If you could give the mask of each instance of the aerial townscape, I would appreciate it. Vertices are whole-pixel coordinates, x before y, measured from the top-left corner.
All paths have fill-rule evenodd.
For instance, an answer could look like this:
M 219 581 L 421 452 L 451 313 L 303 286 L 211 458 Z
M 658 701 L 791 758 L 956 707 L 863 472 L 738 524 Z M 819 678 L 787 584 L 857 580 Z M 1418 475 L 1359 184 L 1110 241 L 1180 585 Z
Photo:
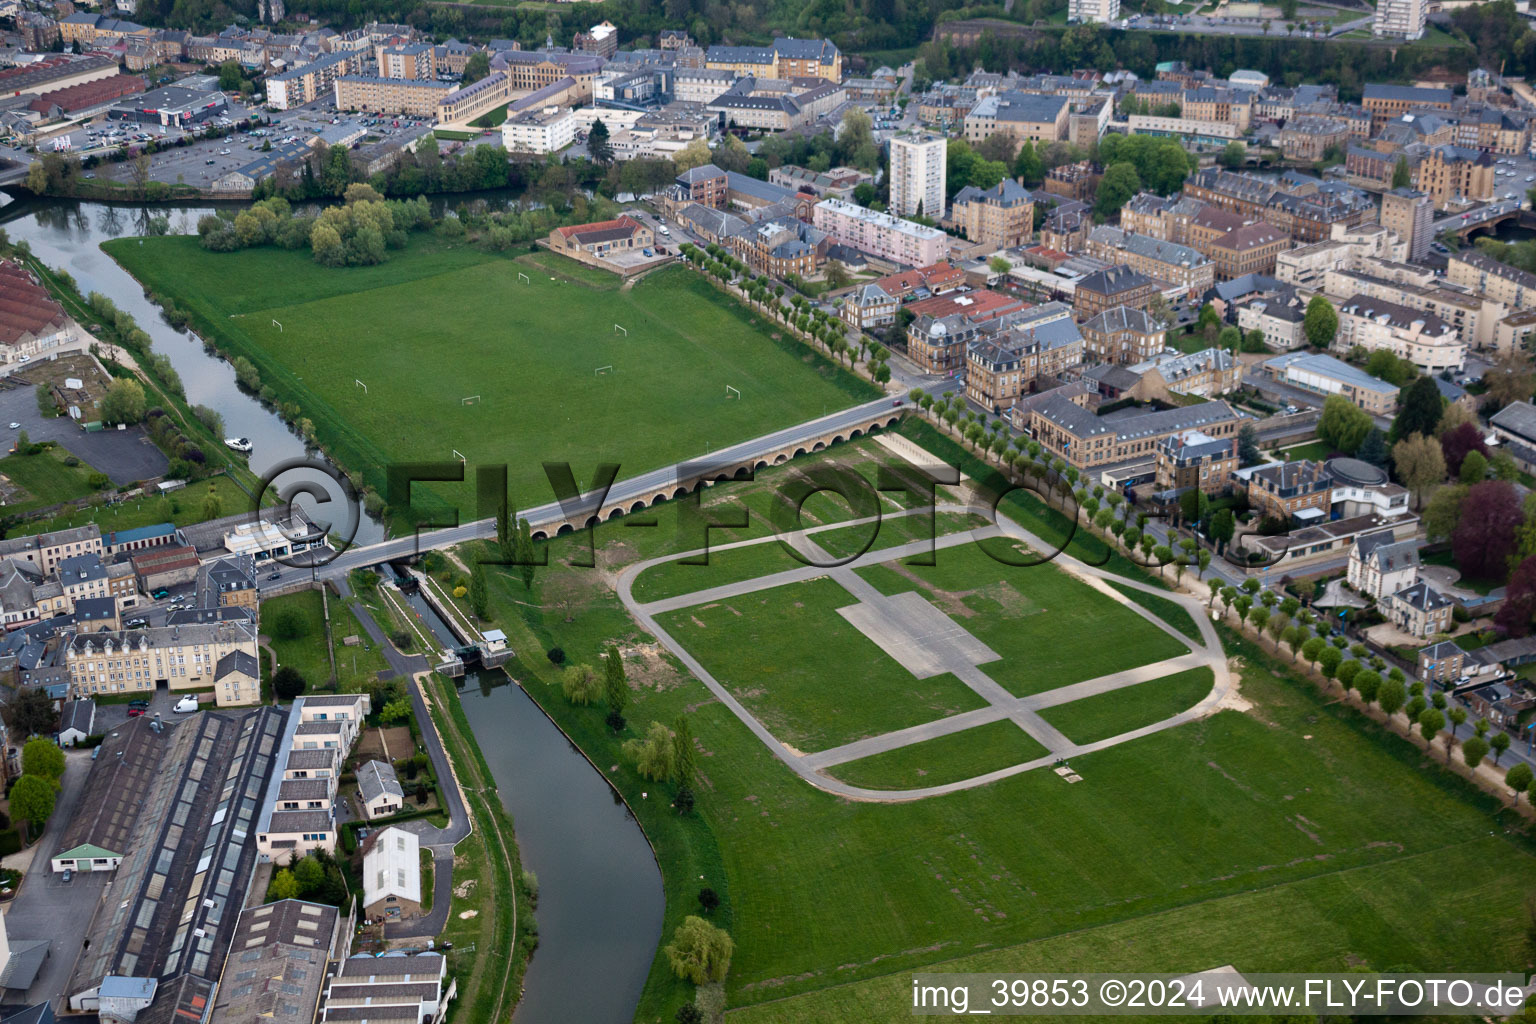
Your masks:
M 1415 1013 L 1493 1021 L 1536 1011 L 1536 479 L 1536 15 L 1524 0 L 771 0 L 756 6 L 704 0 L 0 0 L 0 1024 L 864 1024 L 928 1015 L 1226 1015 L 1315 1023 L 1404 1010 L 1406 1002 L 1135 1003 L 1051 1001 L 1088 977 L 1158 978 L 1266 999 L 1272 977 L 1477 977 L 1475 1009 L 1435 1001 Z

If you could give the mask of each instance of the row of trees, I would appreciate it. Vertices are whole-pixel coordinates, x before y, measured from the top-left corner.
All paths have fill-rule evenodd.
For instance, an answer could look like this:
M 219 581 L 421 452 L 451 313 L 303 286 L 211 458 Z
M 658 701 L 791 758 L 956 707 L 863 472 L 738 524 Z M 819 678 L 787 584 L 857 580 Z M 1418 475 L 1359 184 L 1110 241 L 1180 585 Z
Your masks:
M 19 822 L 26 822 L 32 835 L 40 834 L 53 812 L 65 767 L 64 754 L 54 741 L 43 736 L 35 736 L 26 742 L 22 751 L 22 774 L 13 785 L 9 794 L 9 804 L 12 818 Z

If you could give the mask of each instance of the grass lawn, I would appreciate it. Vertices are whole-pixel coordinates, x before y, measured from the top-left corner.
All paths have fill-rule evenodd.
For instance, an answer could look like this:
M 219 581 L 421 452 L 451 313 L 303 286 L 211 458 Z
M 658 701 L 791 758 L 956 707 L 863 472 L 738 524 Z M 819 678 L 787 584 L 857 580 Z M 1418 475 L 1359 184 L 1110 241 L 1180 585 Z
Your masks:
M 665 562 L 645 570 L 637 576 L 632 591 L 637 600 L 654 601 L 802 567 L 807 564 L 780 542 L 772 541 L 738 548 L 708 552 L 706 565 L 691 564 L 680 561 Z
M 981 698 L 949 673 L 919 681 L 835 611 L 858 602 L 841 585 L 830 579 L 818 579 L 668 613 L 658 621 L 782 740 L 805 752 L 820 750 L 985 706 Z
M 493 617 L 521 655 L 508 669 L 596 764 L 622 766 L 607 775 L 634 808 L 658 852 L 667 893 L 666 937 L 695 908 L 701 873 L 725 900 L 715 916 L 738 944 L 726 988 L 734 1019 L 757 1024 L 907 1020 L 913 970 L 1070 970 L 1083 968 L 1192 971 L 1234 962 L 1240 970 L 1341 970 L 1410 964 L 1421 970 L 1524 968 L 1530 959 L 1520 894 L 1536 886 L 1536 860 L 1514 820 L 1408 745 L 1338 706 L 1246 641 L 1230 642 L 1251 713 L 1231 711 L 1072 761 L 1085 780 L 1072 786 L 1043 770 L 939 799 L 887 804 L 845 801 L 805 785 L 625 614 L 603 573 L 565 565 L 583 534 L 549 542 L 551 567 L 538 573 L 531 594 L 509 573 L 489 572 Z M 686 713 L 698 746 L 697 812 L 679 817 L 619 751 L 623 741 Z M 575 707 L 562 698 L 557 669 L 541 653 L 559 645 L 571 661 L 594 663 L 609 642 L 625 648 L 631 689 L 625 733 L 609 736 L 601 707 Z M 600 564 L 615 569 L 668 551 L 681 502 L 657 507 L 658 529 L 636 531 L 605 523 L 594 533 Z M 657 955 L 636 1019 L 666 1021 L 693 992 Z M 1075 627 L 1067 637 L 1043 635 L 1040 649 L 1082 651 L 1106 633 Z M 1027 503 L 1003 505 L 1033 529 L 1053 526 L 1055 511 Z M 731 489 L 750 499 L 781 479 L 776 469 Z M 775 649 L 806 645 L 793 618 L 770 640 Z M 746 624 L 721 608 L 708 621 Z M 740 676 L 729 684 L 749 688 L 758 677 Z
M 1110 582 L 1112 587 L 1194 641 L 1201 641 L 1201 636 L 1198 627 L 1184 607 L 1170 600 L 1153 595 L 1140 590 Z
M 878 525 L 852 526 L 823 532 L 811 536 L 816 544 L 835 557 L 844 558 L 866 551 L 876 551 L 920 540 L 936 538 L 988 525 L 988 521 L 982 516 L 969 513 L 941 512 L 931 518 L 921 514 L 883 519 Z
M 885 564 L 855 570 L 885 595 L 917 591 L 1002 657 L 983 667 L 988 675 L 1016 695 L 1023 696 L 1176 656 L 1188 649 L 1151 623 L 1053 566 L 1012 567 L 992 559 L 978 544 L 966 544 L 937 551 L 935 566 Z M 1081 642 L 1063 638 L 1064 626 Z
M 1316 441 L 1283 449 L 1279 453 L 1283 458 L 1289 461 L 1308 460 L 1320 461 L 1325 460 L 1333 454 L 1334 450 L 1332 446 L 1322 441 Z
M 296 669 L 309 684 L 309 692 L 314 692 L 331 678 L 331 665 L 323 616 L 322 600 L 319 591 L 308 590 L 263 601 L 261 611 L 264 632 L 270 634 L 268 627 L 286 609 L 297 609 L 302 630 L 297 636 L 281 638 L 272 635 L 270 643 L 277 656 L 279 667 L 290 666 Z M 365 633 L 349 605 L 334 597 L 329 600 L 339 692 L 359 691 L 375 680 L 377 673 L 388 667 L 382 652 Z M 264 679 L 270 679 L 270 659 L 263 651 L 261 660 Z M 362 642 L 352 647 L 340 642 L 349 635 L 358 635 Z
M 37 532 L 67 529 L 95 522 L 104 533 L 160 524 L 169 520 L 179 527 L 204 521 L 204 501 L 210 487 L 218 497 L 221 516 L 249 510 L 251 506 L 251 496 L 230 478 L 221 474 L 206 481 L 193 482 L 186 487 L 163 496 L 147 496 L 112 505 L 93 505 L 34 524 Z
M 85 497 L 96 491 L 87 480 L 96 470 L 82 462 L 72 467 L 63 464 L 72 455 L 61 447 L 49 447 L 31 455 L 10 455 L 0 459 L 0 473 L 10 484 L 23 489 L 26 493 L 13 502 L 0 506 L 6 514 L 25 514 L 30 511 Z
M 1215 680 L 1210 669 L 1202 667 L 1050 708 L 1040 711 L 1041 716 L 1077 743 L 1091 743 L 1164 720 L 1191 707 L 1210 693 Z
M 515 258 L 423 236 L 374 267 L 323 268 L 303 253 L 264 248 L 217 256 L 184 237 L 114 240 L 104 247 L 152 291 L 171 297 L 228 356 L 249 356 L 281 398 L 297 402 L 327 449 L 382 490 L 386 465 L 406 460 L 454 463 L 461 452 L 470 466 L 506 464 L 513 503 L 524 507 L 547 500 L 552 492 L 540 463 L 546 460 L 569 462 L 584 483 L 598 463 L 617 462 L 624 477 L 874 398 L 880 391 L 786 337 L 684 268 L 667 268 L 623 289 L 617 278 L 549 254 Z M 472 481 L 423 489 L 471 516 L 478 514 Z M 410 344 L 380 344 L 382 338 L 409 338 Z M 431 498 L 416 498 L 417 507 L 433 507 Z
M 873 789 L 905 789 L 939 785 L 971 778 L 1044 756 L 1048 751 L 1011 721 L 1002 720 L 828 768 L 826 773 L 845 782 Z

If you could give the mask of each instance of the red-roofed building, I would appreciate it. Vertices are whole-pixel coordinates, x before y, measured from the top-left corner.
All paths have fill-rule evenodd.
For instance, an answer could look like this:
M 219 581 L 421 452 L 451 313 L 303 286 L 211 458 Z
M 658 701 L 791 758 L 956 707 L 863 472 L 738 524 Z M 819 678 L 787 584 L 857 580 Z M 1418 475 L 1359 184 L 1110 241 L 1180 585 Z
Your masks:
M 29 104 L 29 109 L 47 116 L 72 115 L 98 108 L 106 108 L 119 99 L 144 91 L 146 82 L 138 76 L 117 75 L 110 78 L 96 80 L 41 94 Z
M 554 251 L 566 253 L 578 251 L 600 256 L 616 251 L 638 249 L 651 246 L 654 240 L 652 229 L 629 216 L 621 216 L 615 220 L 558 228 L 549 235 L 549 244 Z
M 12 261 L 0 261 L 0 363 L 12 365 L 26 361 L 76 339 L 77 326 L 26 268 Z
M 875 282 L 882 290 L 899 301 L 906 301 L 916 296 L 939 295 L 964 286 L 965 276 L 963 271 L 947 262 L 943 262 L 880 278 Z
M 950 293 L 910 303 L 905 307 L 917 317 L 928 316 L 937 319 L 954 314 L 961 314 L 975 322 L 987 321 L 1007 313 L 1024 310 L 1030 305 L 1014 297 L 984 289 L 974 291 Z

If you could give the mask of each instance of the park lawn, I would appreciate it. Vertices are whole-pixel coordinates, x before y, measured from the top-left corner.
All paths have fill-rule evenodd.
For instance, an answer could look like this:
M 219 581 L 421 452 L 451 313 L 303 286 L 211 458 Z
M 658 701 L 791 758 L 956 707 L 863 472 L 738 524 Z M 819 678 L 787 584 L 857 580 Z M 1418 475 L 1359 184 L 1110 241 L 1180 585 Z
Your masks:
M 219 475 L 204 481 L 196 481 L 183 488 L 161 496 L 143 496 L 115 504 L 90 505 L 66 514 L 62 514 L 35 525 L 38 532 L 60 530 L 95 523 L 106 533 L 160 524 L 167 521 L 165 513 L 169 509 L 171 522 L 178 526 L 186 526 L 204 521 L 204 502 L 210 487 L 219 500 L 220 515 L 229 515 L 250 510 L 252 497 L 229 476 Z
M 1200 642 L 1202 638 L 1198 626 L 1184 607 L 1171 600 L 1157 596 L 1135 588 L 1121 585 L 1113 581 L 1108 581 L 1110 586 L 1131 600 L 1145 608 L 1160 619 L 1194 641 Z
M 13 454 L 0 459 L 0 473 L 14 485 L 24 489 L 27 493 L 21 500 L 2 506 L 7 515 L 23 515 L 31 511 L 86 497 L 98 490 L 89 484 L 89 477 L 96 471 L 84 462 L 72 467 L 63 463 L 72 454 L 60 447 L 50 445 L 30 455 Z
M 376 645 L 359 622 L 353 601 L 344 602 L 334 597 L 330 601 L 332 620 L 332 631 L 340 692 L 362 692 L 378 679 L 378 673 L 390 670 L 382 649 Z M 343 642 L 348 636 L 358 636 L 360 643 L 349 646 Z
M 792 584 L 664 614 L 657 620 L 780 739 L 802 751 L 815 751 L 920 724 L 984 706 L 982 698 L 949 673 L 920 681 L 835 611 L 859 602 L 838 583 L 827 578 Z
M 276 654 L 277 667 L 293 667 L 302 675 L 312 691 L 332 677 L 324 626 L 322 599 L 318 591 L 306 590 L 261 601 L 260 614 L 264 634 L 269 637 L 269 645 Z M 270 634 L 275 615 L 286 614 L 288 609 L 296 609 L 298 614 L 295 620 L 301 629 L 295 636 L 279 638 Z M 264 681 L 270 681 L 272 670 L 270 658 L 263 653 L 262 662 Z
M 651 602 L 772 574 L 806 567 L 806 563 L 781 542 L 770 540 L 763 543 L 723 550 L 711 550 L 707 556 L 707 564 L 692 564 L 679 560 L 659 564 L 641 572 L 635 581 L 632 592 L 637 600 Z
M 1144 618 L 1047 563 L 1020 568 L 998 562 L 986 552 L 998 549 L 1005 542 L 1000 538 L 984 543 L 966 544 L 937 551 L 932 567 L 888 562 L 855 570 L 869 583 L 888 596 L 916 590 L 1002 658 L 983 667 L 987 675 L 1019 697 L 1177 656 L 1189 649 Z
M 635 811 L 657 849 L 667 895 L 665 936 L 696 908 L 701 873 L 725 900 L 714 916 L 738 944 L 727 987 L 734 1017 L 757 1022 L 909 1019 L 910 972 L 968 956 L 981 968 L 1081 970 L 1083 962 L 1126 968 L 1196 970 L 1232 962 L 1247 970 L 1330 970 L 1412 964 L 1426 970 L 1526 963 L 1525 914 L 1517 894 L 1536 886 L 1536 865 L 1525 837 L 1506 833 L 1495 801 L 1446 776 L 1434 761 L 1340 706 L 1242 640 L 1230 649 L 1245 658 L 1241 686 L 1252 713 L 1232 711 L 1072 760 L 1085 781 L 1071 786 L 1044 769 L 941 798 L 890 804 L 846 801 L 806 785 L 627 615 L 602 573 L 566 565 L 588 534 L 554 539 L 531 592 L 506 572 L 489 573 L 493 618 L 520 654 L 508 670 L 596 764 L 622 766 L 606 775 Z M 696 814 L 677 816 L 619 750 L 623 741 L 686 713 L 699 750 Z M 631 691 L 625 732 L 610 736 L 600 707 L 574 707 L 561 696 L 560 670 L 541 653 L 559 645 L 569 661 L 595 663 L 609 642 L 625 648 Z M 600 565 L 618 568 L 667 551 L 680 502 L 656 507 L 660 530 L 625 530 L 607 522 L 592 532 Z M 669 1020 L 693 987 L 676 979 L 658 951 L 636 1018 Z M 744 489 L 776 481 L 775 469 Z
M 931 517 L 921 514 L 884 518 L 877 524 L 844 527 L 812 534 L 811 539 L 826 552 L 838 558 L 848 558 L 866 551 L 877 551 L 919 540 L 933 539 L 989 525 L 987 518 L 973 513 L 941 512 Z
M 1456 582 L 1456 586 L 1468 589 L 1485 596 L 1496 588 L 1505 585 L 1506 579 L 1479 579 L 1462 574 Z M 1423 555 L 1421 560 L 1424 564 L 1450 568 L 1460 571 L 1451 549 L 1441 551 Z
M 1325 460 L 1335 453 L 1333 446 L 1321 441 L 1313 441 L 1308 443 L 1284 449 L 1280 454 L 1288 461 L 1308 460 L 1319 461 Z
M 926 787 L 961 781 L 1043 757 L 1049 752 L 1010 720 L 1001 720 L 827 768 L 824 773 L 847 783 L 873 789 L 904 789 Z
M 1214 675 L 1209 667 L 1201 667 L 1041 710 L 1039 715 L 1077 744 L 1096 742 L 1164 720 L 1193 706 L 1209 694 L 1214 684 Z
M 684 268 L 666 268 L 623 290 L 617 279 L 550 255 L 522 260 L 420 238 L 376 268 L 323 268 L 304 254 L 265 248 L 221 255 L 205 253 L 193 238 L 163 238 L 127 245 L 109 243 L 107 249 L 152 291 L 171 297 L 228 356 L 248 356 L 281 399 L 296 402 L 327 450 L 382 491 L 387 465 L 401 461 L 468 462 L 466 483 L 418 486 L 411 504 L 437 518 L 451 503 L 464 516 L 483 514 L 474 497 L 473 466 L 506 464 L 512 503 L 526 508 L 554 497 L 541 463 L 568 462 L 584 485 L 599 463 L 618 463 L 623 478 L 874 398 L 880 391 L 797 343 Z M 399 495 L 389 503 L 403 516 Z

